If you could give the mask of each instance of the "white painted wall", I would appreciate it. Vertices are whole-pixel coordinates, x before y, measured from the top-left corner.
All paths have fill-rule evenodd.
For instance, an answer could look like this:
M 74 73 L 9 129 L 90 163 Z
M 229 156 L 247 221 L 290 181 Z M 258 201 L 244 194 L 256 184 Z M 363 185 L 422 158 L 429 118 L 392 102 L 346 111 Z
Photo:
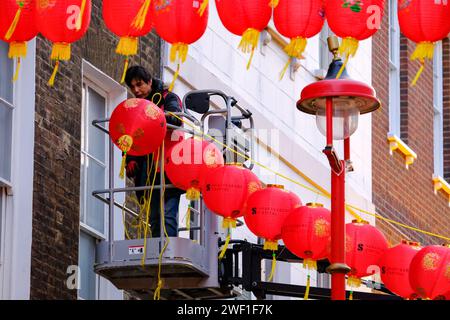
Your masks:
M 181 96 L 193 89 L 218 89 L 236 98 L 241 106 L 248 109 L 253 113 L 256 129 L 280 129 L 278 149 L 272 142 L 263 141 L 276 149 L 288 161 L 324 188 L 330 191 L 330 172 L 328 162 L 322 151 L 326 141 L 316 127 L 315 117 L 299 112 L 296 108 L 296 102 L 299 98 L 302 88 L 316 80 L 301 67 L 297 73 L 294 81 L 286 74 L 283 80 L 279 81 L 279 73 L 288 59 L 282 50 L 272 41 L 265 49 L 265 55 L 258 49 L 255 53 L 250 70 L 245 69 L 249 57 L 238 50 L 240 38 L 228 32 L 221 23 L 216 10 L 214 1 L 211 1 L 208 28 L 204 36 L 197 42 L 190 46 L 187 60 L 181 67 L 180 79 L 176 84 L 174 91 Z M 371 115 L 360 116 L 359 128 L 351 139 L 351 157 L 356 171 L 347 175 L 347 202 L 374 213 L 374 207 L 371 201 L 372 196 L 371 133 Z M 372 57 L 371 40 L 361 41 L 357 55 L 349 62 L 348 71 L 353 79 L 371 84 L 371 61 Z M 315 201 L 322 203 L 330 209 L 330 201 L 307 190 L 255 166 L 254 172 L 266 183 L 274 183 L 281 184 L 298 195 L 304 203 Z M 303 184 L 309 185 L 287 166 L 276 161 L 260 146 L 256 151 L 256 160 L 261 162 Z M 312 73 L 319 68 L 319 35 L 308 41 L 308 46 L 304 55 L 306 59 L 300 61 L 303 67 Z M 283 280 L 293 283 L 306 283 L 306 272 L 299 266 L 293 266 L 290 275 Z M 245 239 L 256 243 L 256 237 L 244 226 L 233 232 L 233 238 Z M 176 68 L 168 59 L 167 46 L 163 63 L 166 67 L 163 76 L 165 81 L 170 81 Z M 362 214 L 362 217 L 374 224 L 374 217 Z M 274 278 L 283 283 L 282 271 Z M 343 148 L 338 145 L 337 149 L 342 156 Z M 347 214 L 347 222 L 353 218 Z

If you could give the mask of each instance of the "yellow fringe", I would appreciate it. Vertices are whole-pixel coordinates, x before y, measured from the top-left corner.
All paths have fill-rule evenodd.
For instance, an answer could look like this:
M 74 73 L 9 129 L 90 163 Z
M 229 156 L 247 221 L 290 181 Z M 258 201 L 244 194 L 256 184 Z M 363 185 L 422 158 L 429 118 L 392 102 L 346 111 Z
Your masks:
M 126 160 L 127 154 L 125 151 L 124 154 L 122 158 L 121 165 L 120 174 L 119 172 L 119 177 L 122 179 L 124 179 L 125 175 L 124 173 L 125 173 Z
M 286 52 L 288 56 L 297 58 L 301 58 L 302 54 L 305 50 L 307 43 L 307 39 L 302 37 L 297 37 L 291 39 L 289 44 L 284 47 L 284 51 Z
M 339 48 L 339 52 L 341 56 L 346 56 L 344 64 L 343 64 L 338 73 L 336 77 L 336 80 L 340 78 L 349 60 L 349 58 L 354 56 L 358 50 L 359 42 L 357 39 L 351 37 L 347 37 L 342 39 L 342 42 Z
M 276 254 L 274 253 L 271 255 L 273 256 L 272 261 L 272 265 L 270 274 L 268 280 L 269 282 L 272 281 L 275 271 L 276 267 Z
M 224 256 L 228 247 L 231 237 L 231 235 L 232 234 L 228 233 L 225 244 L 224 245 L 219 256 L 219 260 L 221 260 Z
M 145 25 L 145 21 L 147 17 L 151 1 L 152 0 L 145 0 L 137 14 L 132 23 L 132 27 L 133 27 L 137 30 L 141 30 L 144 26 Z
M 227 217 L 223 219 L 222 227 L 226 229 L 229 228 L 236 228 L 237 223 L 235 219 L 228 217 Z
M 275 8 L 278 6 L 279 2 L 279 0 L 270 0 L 269 5 L 270 7 Z
M 58 72 L 60 62 L 58 59 L 55 64 L 55 66 L 52 74 L 48 82 L 48 85 L 52 87 L 54 86 L 54 84 L 57 72 Z
M 187 57 L 188 51 L 188 45 L 184 43 L 175 43 L 171 45 L 170 56 L 170 62 L 174 62 L 178 59 L 179 63 L 184 63 Z
M 82 0 L 80 9 L 80 13 L 77 19 L 76 24 L 76 30 L 79 31 L 81 29 L 84 13 L 86 5 L 86 0 Z
M 264 245 L 263 250 L 269 250 L 274 251 L 278 250 L 278 243 L 277 241 L 265 240 L 265 241 Z
M 21 58 L 19 57 L 18 56 L 17 61 L 15 73 L 13 77 L 12 82 L 16 82 L 18 80 L 20 67 L 21 65 Z
M 18 3 L 19 7 L 11 24 L 5 35 L 5 39 L 9 41 L 15 31 L 19 22 L 21 14 L 24 4 L 24 2 L 23 1 Z
M 51 57 L 52 60 L 61 60 L 65 61 L 70 60 L 71 56 L 71 44 L 67 43 L 58 42 L 53 44 L 52 48 Z
M 168 92 L 172 92 L 174 88 L 176 81 L 178 78 L 180 71 L 180 65 L 178 62 L 177 67 L 177 69 L 175 73 L 171 83 L 168 90 L 170 91 Z
M 126 74 L 128 69 L 129 61 L 129 60 L 130 59 L 126 58 L 124 63 L 124 67 L 120 83 L 123 84 L 125 81 Z
M 197 189 L 193 187 L 192 187 L 188 189 L 187 188 L 186 194 L 186 198 L 189 200 L 194 201 L 199 199 L 200 197 L 200 191 Z
M 9 48 L 8 57 L 12 59 L 15 58 L 22 57 L 26 57 L 27 53 L 27 43 L 25 42 L 11 42 L 9 46 Z
M 305 269 L 312 270 L 317 270 L 317 261 L 307 258 L 303 260 L 303 266 Z
M 361 283 L 361 279 L 353 276 L 349 276 L 347 280 L 347 284 L 351 287 L 356 288 L 360 287 L 362 282 Z
M 243 34 L 240 42 L 238 48 L 245 53 L 247 53 L 251 52 L 251 55 L 247 65 L 247 69 L 249 69 L 254 53 L 254 51 L 257 46 L 260 32 L 257 30 L 253 28 L 248 28 Z
M 136 37 L 121 37 L 119 41 L 118 45 L 116 49 L 116 53 L 125 56 L 136 55 L 138 50 L 138 38 Z
M 310 286 L 310 276 L 308 273 L 307 277 L 306 290 L 305 288 L 304 300 L 308 300 L 309 296 Z
M 203 1 L 198 11 L 198 13 L 200 16 L 204 16 L 203 15 L 205 11 L 208 6 L 209 2 L 209 0 L 203 0 Z

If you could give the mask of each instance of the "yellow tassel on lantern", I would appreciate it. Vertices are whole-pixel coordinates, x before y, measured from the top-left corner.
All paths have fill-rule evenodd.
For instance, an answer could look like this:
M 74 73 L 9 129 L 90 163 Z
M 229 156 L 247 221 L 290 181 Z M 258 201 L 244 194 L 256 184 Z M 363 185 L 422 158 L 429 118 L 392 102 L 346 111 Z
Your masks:
M 339 48 L 339 52 L 341 56 L 345 56 L 345 60 L 343 64 L 336 77 L 336 80 L 340 78 L 349 60 L 349 58 L 354 56 L 358 50 L 359 42 L 357 39 L 351 37 L 347 37 L 342 39 L 342 42 Z
M 269 250 L 274 251 L 278 250 L 278 243 L 277 241 L 265 240 L 265 241 L 264 245 L 263 250 Z
M 129 61 L 129 60 L 130 59 L 126 58 L 124 63 L 124 67 L 120 83 L 121 83 L 121 84 L 125 82 L 126 73 L 128 69 Z
M 209 2 L 209 0 L 203 0 L 203 1 L 198 11 L 198 13 L 201 17 L 203 15 L 205 11 L 208 6 Z
M 351 287 L 356 288 L 360 287 L 362 282 L 361 279 L 353 276 L 349 276 L 347 280 L 347 284 Z
M 191 213 L 191 207 L 189 203 L 186 214 L 186 228 L 189 234 L 190 231 L 190 227 Z
M 57 42 L 59 43 L 54 43 L 52 47 L 51 58 L 53 60 L 61 60 L 65 61 L 70 60 L 71 56 L 71 45 L 68 43 L 63 43 Z
M 223 247 L 219 256 L 219 260 L 221 260 L 224 256 L 228 247 L 229 243 L 231 239 L 231 237 L 230 233 L 228 233 L 225 243 Z
M 431 60 L 433 59 L 434 53 L 434 48 L 435 44 L 432 42 L 421 42 L 419 43 L 418 43 L 415 50 L 412 55 L 411 54 L 410 60 L 414 61 L 415 60 L 419 60 L 421 64 L 421 66 L 418 71 L 411 84 L 411 86 L 415 86 L 423 71 L 425 67 L 425 61 L 426 59 Z
M 21 63 L 21 59 L 19 56 L 17 59 L 16 69 L 13 77 L 12 82 L 14 82 L 18 80 L 19 74 Z
M 247 69 L 249 69 L 254 53 L 254 51 L 257 46 L 259 38 L 260 31 L 257 30 L 253 28 L 248 28 L 243 34 L 240 43 L 238 47 L 240 49 L 245 53 L 247 53 L 251 52 L 251 55 L 247 65 Z
M 132 23 L 132 27 L 133 27 L 137 30 L 141 30 L 144 26 L 145 25 L 145 21 L 147 17 L 151 1 L 152 0 L 145 0 L 137 14 Z
M 305 269 L 312 270 L 317 270 L 317 261 L 307 258 L 303 260 L 303 266 Z
M 121 150 L 122 150 L 123 154 L 121 165 L 121 167 L 119 175 L 121 179 L 124 179 L 125 175 L 125 171 L 127 152 L 131 149 L 133 142 L 133 138 L 129 135 L 122 135 L 118 140 L 118 145 Z
M 19 7 L 11 24 L 5 35 L 4 39 L 8 40 L 11 38 L 15 31 L 19 22 L 24 3 L 25 2 L 21 1 L 17 3 Z
M 60 62 L 58 59 L 55 64 L 55 66 L 51 76 L 48 82 L 49 86 L 53 87 L 54 85 L 55 80 L 57 73 L 59 69 L 59 66 Z
M 27 51 L 27 46 L 26 42 L 11 42 L 9 46 L 9 48 L 8 57 L 12 59 L 16 58 L 17 60 L 16 68 L 14 76 L 12 80 L 13 82 L 17 81 L 19 74 L 21 63 L 21 59 L 22 57 L 26 57 Z
M 192 201 L 194 201 L 200 199 L 200 191 L 196 188 L 192 187 L 188 189 L 187 188 L 186 195 L 186 199 Z
M 307 43 L 307 39 L 302 37 L 295 37 L 297 38 L 292 38 L 289 44 L 284 47 L 284 51 L 286 52 L 289 57 L 289 60 L 288 60 L 280 74 L 280 80 L 283 78 L 292 60 L 292 58 L 301 58 L 302 54 L 304 51 L 306 47 Z
M 353 300 L 353 291 L 350 291 L 349 298 L 349 300 Z
M 121 37 L 119 41 L 118 45 L 116 49 L 116 53 L 120 54 L 125 56 L 136 55 L 138 50 L 138 38 L 136 37 Z
M 174 87 L 176 81 L 179 75 L 180 71 L 180 63 L 184 63 L 186 61 L 188 52 L 188 45 L 184 43 L 173 43 L 171 47 L 169 59 L 172 62 L 178 61 L 177 68 L 172 81 L 169 87 L 169 91 L 172 91 Z
M 272 255 L 273 259 L 272 257 L 272 265 L 270 274 L 268 280 L 269 282 L 272 281 L 275 271 L 276 267 L 276 255 L 274 252 Z
M 86 5 L 86 0 L 82 0 L 80 10 L 80 12 L 76 22 L 76 30 L 78 31 L 80 30 L 82 25 L 82 21 Z
M 310 276 L 308 273 L 307 277 L 306 290 L 305 288 L 304 300 L 308 300 L 309 296 L 310 286 Z
M 227 217 L 223 219 L 222 227 L 226 229 L 229 228 L 236 228 L 236 226 L 237 224 L 235 219 L 233 218 Z
M 278 6 L 279 2 L 279 0 L 270 0 L 269 5 L 270 7 L 275 8 Z

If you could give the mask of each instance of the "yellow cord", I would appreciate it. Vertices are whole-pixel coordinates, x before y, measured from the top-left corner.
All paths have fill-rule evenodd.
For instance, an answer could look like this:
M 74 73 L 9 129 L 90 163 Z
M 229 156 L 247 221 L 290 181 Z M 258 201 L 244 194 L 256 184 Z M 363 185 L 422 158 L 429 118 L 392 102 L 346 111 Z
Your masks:
M 276 256 L 275 252 L 273 252 L 272 257 L 273 257 L 272 259 L 272 263 L 271 270 L 268 280 L 268 282 L 271 282 L 273 278 L 275 272 L 277 260 L 276 261 Z
M 350 57 L 353 57 L 356 53 L 358 49 L 359 43 L 360 42 L 356 39 L 351 37 L 347 37 L 342 39 L 342 42 L 339 48 L 339 52 L 341 56 L 345 55 L 346 56 L 344 64 L 343 64 L 338 73 L 336 77 L 336 79 L 340 79 L 345 67 L 346 67 Z
M 351 289 L 349 296 L 349 300 L 353 300 L 353 292 Z
M 330 198 L 331 194 L 326 191 L 321 187 L 312 182 L 312 179 L 306 178 L 307 181 L 315 186 L 316 189 L 307 186 L 293 179 L 288 177 L 281 173 L 275 171 L 269 167 L 264 165 L 244 154 L 239 152 L 232 148 L 226 145 L 222 142 L 207 134 L 203 132 L 187 121 L 171 112 L 168 112 L 170 115 L 175 117 L 192 128 L 193 130 L 198 132 L 202 134 L 203 136 L 208 138 L 234 153 L 270 172 L 271 172 L 280 177 L 289 181 L 318 195 Z M 346 208 L 353 217 L 358 220 L 362 220 L 362 218 L 350 209 L 353 209 L 397 225 L 422 233 L 432 236 L 444 239 L 445 240 L 450 241 L 450 237 L 443 236 L 405 225 L 401 223 L 383 217 L 377 214 L 369 212 L 365 210 L 349 204 L 346 204 Z M 302 172 L 296 168 L 295 168 L 297 172 Z
M 203 16 L 204 13 L 207 8 L 208 8 L 209 0 L 203 0 L 203 1 L 198 11 L 196 12 L 201 16 Z
M 151 0 L 145 0 L 137 14 L 132 23 L 132 27 L 136 29 L 136 30 L 140 30 L 144 27 L 145 23 L 148 13 L 150 6 Z
M 221 260 L 224 256 L 228 247 L 231 237 L 231 233 L 229 229 L 228 230 L 228 234 L 224 245 L 219 256 L 219 260 Z
M 60 63 L 58 59 L 55 64 L 55 66 L 51 76 L 48 82 L 49 86 L 53 87 L 54 85 L 55 80 L 57 72 L 58 72 L 59 67 L 59 63 Z
M 24 5 L 24 1 L 21 1 L 17 3 L 19 7 L 11 24 L 5 35 L 5 39 L 8 40 L 10 40 L 16 29 L 19 22 L 22 10 Z
M 21 58 L 19 57 L 18 56 L 17 61 L 16 68 L 14 76 L 12 80 L 12 82 L 16 82 L 18 80 L 19 74 L 21 63 Z
M 288 61 L 287 62 L 284 67 L 280 73 L 279 81 L 280 80 L 282 80 L 288 68 L 292 61 L 292 57 L 289 57 Z
M 191 213 L 191 207 L 189 203 L 188 206 L 186 214 L 186 227 L 188 234 L 190 233 L 190 229 Z
M 124 67 L 122 75 L 120 82 L 122 85 L 125 81 L 126 75 L 128 69 L 129 63 L 129 58 L 127 57 L 124 62 Z
M 82 0 L 80 9 L 80 13 L 77 19 L 76 24 L 76 29 L 78 32 L 81 28 L 82 24 L 82 20 L 83 18 L 86 5 L 86 0 Z
M 421 61 L 421 66 L 418 71 L 411 84 L 411 86 L 415 86 L 422 73 L 423 72 L 425 67 L 425 63 L 423 59 Z
M 308 300 L 309 296 L 310 286 L 310 275 L 308 270 L 307 280 L 305 292 L 304 296 L 304 300 Z

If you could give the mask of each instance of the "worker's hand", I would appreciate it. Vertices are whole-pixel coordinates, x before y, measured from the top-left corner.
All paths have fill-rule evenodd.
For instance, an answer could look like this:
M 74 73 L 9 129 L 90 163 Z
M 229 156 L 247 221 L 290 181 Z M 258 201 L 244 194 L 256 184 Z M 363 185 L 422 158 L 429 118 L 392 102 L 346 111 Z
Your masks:
M 129 161 L 126 167 L 126 174 L 128 178 L 131 178 L 135 176 L 138 169 L 138 165 L 136 161 Z

